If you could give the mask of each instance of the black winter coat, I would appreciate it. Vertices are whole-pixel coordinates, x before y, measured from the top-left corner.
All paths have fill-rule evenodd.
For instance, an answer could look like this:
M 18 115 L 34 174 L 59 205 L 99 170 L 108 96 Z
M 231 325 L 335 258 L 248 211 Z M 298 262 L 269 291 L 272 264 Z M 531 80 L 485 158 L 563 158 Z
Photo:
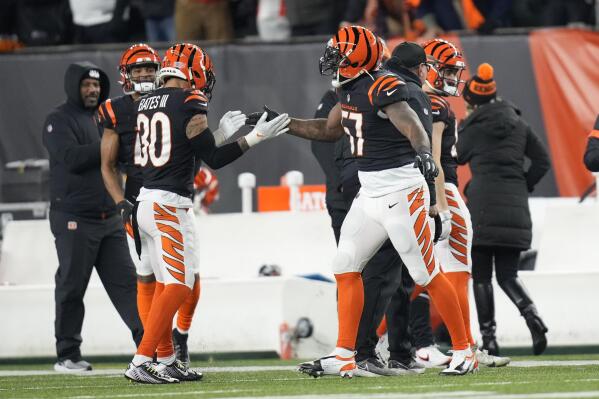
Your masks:
M 93 70 L 99 74 L 101 87 L 99 103 L 103 102 L 109 95 L 109 83 L 107 75 L 96 66 L 88 62 L 83 62 L 70 65 L 66 72 L 64 85 L 68 100 L 54 109 L 47 117 L 42 132 L 44 145 L 48 151 L 50 160 L 50 185 L 51 209 L 71 213 L 82 217 L 99 218 L 116 213 L 115 205 L 105 188 L 100 170 L 100 155 L 101 127 L 97 119 L 96 110 L 84 108 L 80 93 L 80 82 Z
M 524 250 L 530 247 L 532 235 L 532 225 L 528 202 L 528 194 L 551 167 L 549 157 L 543 145 L 527 123 L 521 119 L 521 112 L 511 103 L 499 99 L 494 102 L 477 107 L 460 126 L 457 145 L 458 163 L 462 164 L 469 163 L 472 174 L 472 179 L 466 189 L 467 204 L 471 214 L 474 233 L 473 246 L 511 247 Z M 525 157 L 530 159 L 531 163 L 529 169 L 525 170 Z

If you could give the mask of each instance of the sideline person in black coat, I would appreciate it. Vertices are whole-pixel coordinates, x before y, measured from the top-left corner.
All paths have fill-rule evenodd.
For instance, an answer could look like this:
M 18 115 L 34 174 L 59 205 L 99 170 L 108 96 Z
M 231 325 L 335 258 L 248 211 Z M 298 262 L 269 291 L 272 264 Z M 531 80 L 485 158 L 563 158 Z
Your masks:
M 520 110 L 509 102 L 496 97 L 496 84 L 493 78 L 493 68 L 488 64 L 481 64 L 477 74 L 466 83 L 463 96 L 472 111 L 460 127 L 457 145 L 458 163 L 463 164 L 469 163 L 473 177 L 465 191 L 472 220 L 474 233 L 472 253 L 474 290 L 484 349 L 497 356 L 499 350 L 495 335 L 494 301 L 491 280 L 494 263 L 498 284 L 520 311 L 530 329 L 533 341 L 533 352 L 538 355 L 545 350 L 547 343 L 545 335 L 547 328 L 539 316 L 535 306 L 517 274 L 520 253 L 530 247 L 532 235 L 532 225 L 528 202 L 529 194 L 551 166 L 546 149 L 527 123 L 522 119 Z M 530 167 L 525 169 L 525 158 L 530 160 Z
M 96 66 L 87 62 L 70 64 L 65 74 L 64 85 L 68 100 L 57 107 L 47 116 L 43 129 L 43 142 L 49 154 L 50 164 L 50 228 L 54 236 L 59 263 L 55 278 L 55 303 L 56 309 L 55 328 L 56 346 L 58 361 L 54 367 L 56 371 L 65 372 L 91 370 L 91 365 L 82 359 L 80 347 L 82 341 L 81 332 L 85 310 L 83 300 L 94 265 L 111 301 L 131 332 L 136 343 L 140 342 L 143 335 L 143 328 L 138 315 L 136 300 L 136 274 L 129 252 L 121 218 L 118 214 L 114 202 L 105 189 L 100 167 L 100 148 L 101 130 L 96 112 L 98 105 L 109 96 L 109 83 L 107 75 Z

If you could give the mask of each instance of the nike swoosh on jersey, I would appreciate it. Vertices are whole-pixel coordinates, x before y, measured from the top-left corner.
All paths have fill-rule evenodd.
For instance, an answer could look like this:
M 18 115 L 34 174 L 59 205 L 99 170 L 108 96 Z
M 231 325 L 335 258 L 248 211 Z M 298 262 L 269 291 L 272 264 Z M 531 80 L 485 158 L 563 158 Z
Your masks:
M 389 96 L 393 94 L 397 89 L 395 89 L 391 91 L 386 91 L 386 95 Z
M 393 204 L 389 204 L 388 207 L 390 209 L 394 207 L 394 206 L 398 204 L 398 202 L 397 202 Z

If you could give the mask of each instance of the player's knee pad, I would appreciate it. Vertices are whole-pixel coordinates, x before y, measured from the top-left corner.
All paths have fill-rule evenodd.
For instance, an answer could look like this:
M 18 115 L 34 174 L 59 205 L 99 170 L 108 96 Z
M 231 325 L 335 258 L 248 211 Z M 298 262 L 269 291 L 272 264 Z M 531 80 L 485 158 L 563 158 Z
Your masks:
M 333 265 L 332 270 L 334 274 L 339 274 L 351 272 L 358 272 L 359 268 L 355 261 L 355 256 L 351 255 L 349 251 L 338 250 L 333 260 Z

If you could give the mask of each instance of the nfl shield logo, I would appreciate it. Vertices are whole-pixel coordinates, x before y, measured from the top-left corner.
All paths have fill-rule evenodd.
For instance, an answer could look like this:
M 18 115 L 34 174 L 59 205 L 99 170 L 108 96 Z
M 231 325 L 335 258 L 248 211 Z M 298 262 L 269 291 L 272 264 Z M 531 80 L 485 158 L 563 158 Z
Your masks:
M 68 230 L 76 230 L 77 228 L 77 222 L 75 221 L 69 221 L 67 225 Z
M 350 95 L 348 92 L 347 97 L 347 102 L 350 102 Z

